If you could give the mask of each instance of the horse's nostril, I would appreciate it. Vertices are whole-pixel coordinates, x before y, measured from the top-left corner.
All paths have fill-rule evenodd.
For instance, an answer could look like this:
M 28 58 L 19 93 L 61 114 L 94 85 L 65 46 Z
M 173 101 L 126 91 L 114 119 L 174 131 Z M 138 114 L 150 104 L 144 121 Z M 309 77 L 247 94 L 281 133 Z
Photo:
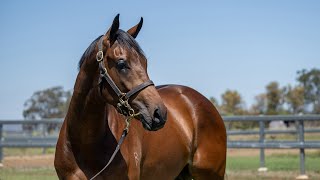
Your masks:
M 156 123 L 160 123 L 161 119 L 160 110 L 157 108 L 154 112 L 154 120 Z

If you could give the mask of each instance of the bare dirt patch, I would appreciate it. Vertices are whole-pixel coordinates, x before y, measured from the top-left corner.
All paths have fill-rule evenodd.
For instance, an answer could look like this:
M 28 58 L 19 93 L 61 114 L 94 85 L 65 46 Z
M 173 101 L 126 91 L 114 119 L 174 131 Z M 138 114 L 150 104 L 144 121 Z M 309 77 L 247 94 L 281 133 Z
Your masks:
M 49 155 L 43 155 L 25 156 L 15 156 L 5 157 L 3 161 L 3 166 L 6 168 L 40 168 L 53 167 L 54 157 L 53 153 Z
M 260 149 L 228 149 L 227 152 L 227 156 L 233 157 L 238 156 L 259 156 L 260 152 Z M 299 149 L 265 149 L 265 155 L 283 154 L 294 154 L 298 155 L 299 153 Z M 310 153 L 314 153 L 319 152 L 319 150 L 313 149 L 308 149 L 304 151 L 306 154 Z

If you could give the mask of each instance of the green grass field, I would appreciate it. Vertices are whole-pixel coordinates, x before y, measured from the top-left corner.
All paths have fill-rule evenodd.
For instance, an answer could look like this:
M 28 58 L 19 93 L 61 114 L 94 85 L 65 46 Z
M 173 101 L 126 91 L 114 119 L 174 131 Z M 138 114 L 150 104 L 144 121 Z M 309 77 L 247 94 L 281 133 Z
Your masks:
M 273 154 L 275 155 L 267 156 L 265 159 L 265 164 L 269 171 L 299 171 L 299 156 L 295 154 Z M 258 156 L 254 156 L 250 157 L 246 156 L 242 157 L 241 156 L 239 157 L 228 157 L 227 162 L 227 169 L 230 170 L 238 171 L 245 170 L 257 170 L 259 166 L 259 158 Z M 320 154 L 315 153 L 307 155 L 306 160 L 306 164 L 305 168 L 309 171 L 313 171 L 317 173 L 320 173 Z
M 3 180 L 54 180 L 58 179 L 55 172 L 54 168 L 53 167 L 51 168 L 40 168 L 24 169 L 8 168 L 4 168 L 0 170 L 0 179 Z
M 242 180 L 254 180 L 271 179 L 269 180 L 279 179 L 283 180 L 290 179 L 295 179 L 300 173 L 299 161 L 299 157 L 298 153 L 285 153 L 285 149 L 283 153 L 278 153 L 265 156 L 265 164 L 268 169 L 268 172 L 258 172 L 257 170 L 259 167 L 259 156 L 256 155 L 252 156 L 229 156 L 227 159 L 227 175 L 228 179 Z M 320 151 L 315 151 L 317 152 L 307 153 L 306 158 L 305 165 L 306 173 L 310 179 L 320 180 Z

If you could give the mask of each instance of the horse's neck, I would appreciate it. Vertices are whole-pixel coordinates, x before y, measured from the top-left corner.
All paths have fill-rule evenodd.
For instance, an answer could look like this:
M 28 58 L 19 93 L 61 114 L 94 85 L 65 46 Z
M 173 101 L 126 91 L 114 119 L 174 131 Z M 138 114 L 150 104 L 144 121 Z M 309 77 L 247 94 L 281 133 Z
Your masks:
M 103 99 L 99 93 L 99 89 L 96 83 L 97 81 L 95 76 L 90 75 L 80 70 L 75 84 L 74 91 L 69 107 L 66 119 L 68 126 L 68 133 L 70 138 L 80 139 L 83 141 L 88 141 L 88 143 L 95 141 L 94 137 L 95 138 L 104 134 L 106 130 L 107 125 L 106 118 L 108 112 L 106 110 L 106 104 Z

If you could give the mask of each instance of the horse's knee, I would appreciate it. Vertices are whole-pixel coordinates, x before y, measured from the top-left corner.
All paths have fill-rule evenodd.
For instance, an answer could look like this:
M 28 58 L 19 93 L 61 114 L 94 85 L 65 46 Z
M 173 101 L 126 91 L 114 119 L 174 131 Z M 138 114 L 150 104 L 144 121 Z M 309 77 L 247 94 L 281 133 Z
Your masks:
M 130 167 L 129 165 L 128 170 L 128 176 L 129 180 L 139 180 L 140 178 L 140 168 L 136 167 Z
M 77 170 L 73 173 L 68 173 L 64 174 L 58 173 L 58 170 L 57 173 L 60 180 L 86 180 L 88 179 L 83 172 L 79 169 L 80 170 Z

